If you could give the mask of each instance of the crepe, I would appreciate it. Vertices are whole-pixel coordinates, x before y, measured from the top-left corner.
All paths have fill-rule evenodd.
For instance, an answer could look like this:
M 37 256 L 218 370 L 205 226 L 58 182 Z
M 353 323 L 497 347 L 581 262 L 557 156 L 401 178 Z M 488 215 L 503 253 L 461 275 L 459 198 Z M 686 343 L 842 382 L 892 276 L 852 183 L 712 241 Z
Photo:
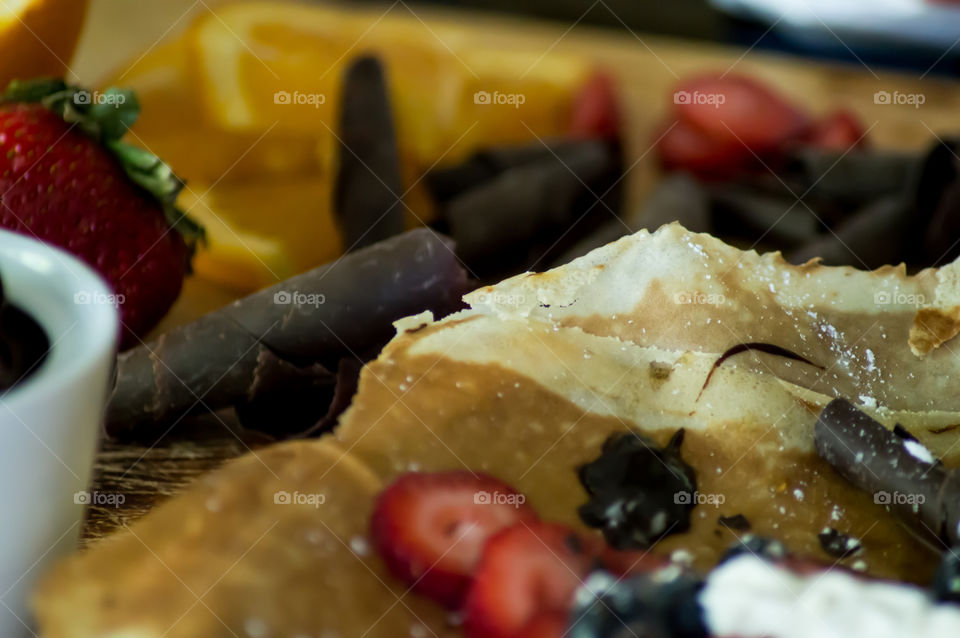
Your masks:
M 652 550 L 658 554 L 683 550 L 698 568 L 708 570 L 739 533 L 717 524 L 721 516 L 745 515 L 754 533 L 782 540 L 794 552 L 827 560 L 816 535 L 827 526 L 859 539 L 864 549 L 847 563 L 876 576 L 926 582 L 938 557 L 921 546 L 873 497 L 850 486 L 816 455 L 813 443 L 815 416 L 832 397 L 846 396 L 890 428 L 897 421 L 948 464 L 957 462 L 960 397 L 949 389 L 960 363 L 948 324 L 960 304 L 959 264 L 908 276 L 902 266 L 867 272 L 810 263 L 792 267 L 777 254 L 742 252 L 710 236 L 690 233 L 675 224 L 627 237 L 550 272 L 520 275 L 466 296 L 471 308 L 435 322 L 427 314 L 398 322 L 398 334 L 361 376 L 358 393 L 334 433 L 316 442 L 286 444 L 254 457 L 234 462 L 119 535 L 58 566 L 39 589 L 35 607 L 44 637 L 231 635 L 258 609 L 269 635 L 361 635 L 351 593 L 357 565 L 344 577 L 329 576 L 356 561 L 347 543 L 331 543 L 328 552 L 304 559 L 293 540 L 317 523 L 345 526 L 337 536 L 361 538 L 375 489 L 403 471 L 463 468 L 490 473 L 516 486 L 543 518 L 582 527 L 576 509 L 588 499 L 575 470 L 599 456 L 601 444 L 611 433 L 639 429 L 662 445 L 679 428 L 687 429 L 681 455 L 697 471 L 701 503 L 693 509 L 691 531 L 666 537 Z M 393 634 L 369 611 L 370 635 L 407 635 L 410 623 L 422 624 L 427 635 L 458 634 L 438 611 L 407 593 L 392 609 Z M 290 490 L 293 476 L 302 490 L 344 490 L 352 507 L 347 511 L 278 509 L 267 496 L 274 489 Z M 189 612 L 187 619 L 218 615 L 193 632 L 173 623 L 193 600 L 159 560 L 210 588 L 206 608 Z M 703 384 L 723 352 L 741 343 L 774 343 L 815 365 L 752 351 L 731 357 Z M 398 590 L 387 578 L 381 587 L 364 590 L 365 608 L 390 601 Z M 215 515 L 204 508 L 211 490 L 240 495 L 251 488 L 256 498 L 224 499 Z M 244 556 L 239 553 L 274 520 L 286 532 L 268 534 Z M 369 554 L 362 563 L 379 575 L 383 568 Z M 218 582 L 221 571 L 235 561 L 237 566 Z

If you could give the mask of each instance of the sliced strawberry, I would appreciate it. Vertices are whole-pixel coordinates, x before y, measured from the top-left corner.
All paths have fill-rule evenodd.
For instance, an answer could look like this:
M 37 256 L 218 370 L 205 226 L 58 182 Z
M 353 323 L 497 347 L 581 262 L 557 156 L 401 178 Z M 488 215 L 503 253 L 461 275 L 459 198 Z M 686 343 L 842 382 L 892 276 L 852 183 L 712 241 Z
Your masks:
M 620 133 L 620 116 L 614 81 L 610 75 L 600 70 L 592 74 L 578 92 L 574 100 L 572 117 L 569 131 L 571 136 L 578 139 L 595 138 L 616 141 Z
M 548 612 L 535 617 L 518 632 L 512 638 L 562 638 L 567 632 L 570 621 L 566 613 Z
M 698 176 L 710 178 L 724 178 L 731 177 L 741 172 L 754 163 L 755 159 L 750 151 L 737 141 L 728 139 L 724 140 L 714 139 L 694 128 L 685 121 L 681 120 L 675 123 L 671 122 L 665 132 L 659 133 L 658 151 L 661 163 L 666 170 L 686 170 Z
M 465 602 L 465 627 L 467 638 L 511 638 L 542 614 L 566 615 L 570 610 L 575 591 L 589 572 L 597 565 L 596 546 L 565 526 L 547 523 L 520 524 L 500 532 L 489 539 L 475 573 L 474 582 Z
M 804 137 L 804 142 L 813 146 L 828 150 L 847 151 L 850 147 L 863 145 L 865 141 L 865 129 L 859 117 L 851 111 L 844 109 L 834 111 L 814 122 Z
M 379 496 L 371 521 L 371 538 L 391 573 L 418 592 L 450 608 L 459 607 L 468 588 L 483 547 L 489 537 L 500 530 L 521 522 L 534 523 L 536 515 L 515 490 L 497 479 L 464 471 L 434 473 L 410 473 L 401 476 Z
M 756 153 L 761 154 L 780 148 L 786 141 L 799 137 L 808 125 L 808 119 L 804 113 L 765 85 L 748 77 L 731 75 L 726 77 L 712 76 L 702 76 L 693 78 L 681 84 L 674 94 L 674 111 L 680 119 L 719 143 L 735 142 L 744 145 Z

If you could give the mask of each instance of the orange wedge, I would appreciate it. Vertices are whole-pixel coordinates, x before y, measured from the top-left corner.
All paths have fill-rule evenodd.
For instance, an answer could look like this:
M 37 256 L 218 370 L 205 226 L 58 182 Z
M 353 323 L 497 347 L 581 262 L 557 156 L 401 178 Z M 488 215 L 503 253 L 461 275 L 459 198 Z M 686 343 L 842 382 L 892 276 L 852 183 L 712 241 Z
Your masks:
M 337 257 L 343 248 L 331 214 L 342 78 L 349 64 L 359 55 L 372 52 L 384 63 L 396 125 L 408 227 L 431 222 L 436 215 L 421 178 L 433 166 L 455 162 L 482 146 L 531 141 L 565 132 L 572 95 L 590 71 L 584 59 L 543 53 L 543 48 L 490 47 L 482 32 L 449 22 L 422 22 L 399 4 L 388 12 L 325 7 L 295 2 L 244 2 L 218 6 L 215 16 L 206 12 L 184 34 L 147 52 L 124 75 L 105 83 L 135 88 L 142 104 L 142 117 L 133 130 L 133 139 L 167 160 L 190 186 L 181 204 L 207 226 L 209 244 L 199 249 L 194 263 L 197 275 L 245 293 Z M 512 106 L 478 103 L 475 93 L 523 94 L 523 104 Z
M 42 76 L 64 76 L 74 52 L 87 9 L 87 0 L 4 0 L 0 5 L 0 87 L 5 87 L 12 79 Z
M 321 263 L 331 261 L 342 253 L 341 241 L 330 210 L 330 180 L 320 175 L 315 177 L 273 177 L 269 179 L 230 181 L 225 180 L 210 188 L 196 183 L 181 196 L 179 203 L 192 217 L 205 226 L 207 245 L 199 250 L 194 259 L 194 271 L 199 276 L 235 290 L 239 293 L 272 285 Z
M 108 81 L 105 85 L 117 84 L 135 90 L 142 106 L 141 114 L 132 131 L 131 138 L 167 161 L 179 175 L 189 182 L 197 181 L 209 184 L 225 179 L 245 179 L 275 174 L 283 175 L 316 173 L 322 167 L 315 139 L 287 134 L 266 128 L 262 131 L 234 132 L 224 130 L 208 119 L 197 92 L 191 71 L 188 40 L 181 38 L 160 45 L 141 58 L 121 76 Z
M 424 22 L 399 5 L 387 11 L 354 11 L 295 3 L 252 2 L 229 5 L 198 21 L 191 30 L 201 91 L 212 119 L 227 130 L 260 131 L 272 126 L 311 135 L 330 134 L 335 128 L 343 70 L 358 54 L 373 53 L 380 57 L 386 67 L 402 153 L 425 170 L 437 160 L 453 161 L 475 149 L 477 145 L 531 140 L 531 130 L 542 137 L 561 133 L 567 124 L 569 95 L 590 69 L 581 58 L 556 55 L 545 57 L 542 49 L 495 49 L 484 45 L 484 34 L 449 22 Z M 516 107 L 477 103 L 476 93 L 522 97 Z

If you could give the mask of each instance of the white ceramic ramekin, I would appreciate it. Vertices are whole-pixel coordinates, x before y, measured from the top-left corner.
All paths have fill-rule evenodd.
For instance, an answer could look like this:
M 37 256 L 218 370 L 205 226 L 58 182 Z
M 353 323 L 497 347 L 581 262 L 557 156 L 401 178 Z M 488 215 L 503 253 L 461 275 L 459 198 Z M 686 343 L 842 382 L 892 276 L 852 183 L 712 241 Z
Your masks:
M 36 580 L 54 560 L 75 547 L 82 522 L 88 486 L 118 340 L 118 314 L 111 291 L 94 271 L 68 254 L 22 235 L 0 230 L 0 274 L 6 299 L 31 315 L 44 328 L 51 345 L 44 362 L 22 382 L 0 396 L 0 638 L 30 635 L 27 599 Z

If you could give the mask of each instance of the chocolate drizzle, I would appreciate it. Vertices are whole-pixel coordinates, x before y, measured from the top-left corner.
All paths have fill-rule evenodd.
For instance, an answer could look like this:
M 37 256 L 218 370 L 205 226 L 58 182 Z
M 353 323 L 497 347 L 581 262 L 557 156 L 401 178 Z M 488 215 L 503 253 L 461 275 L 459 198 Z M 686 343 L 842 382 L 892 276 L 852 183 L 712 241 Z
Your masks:
M 43 330 L 32 317 L 15 306 L 8 303 L 0 285 L 0 393 L 4 392 L 23 380 L 38 368 L 45 358 L 49 347 L 49 341 Z
M 741 343 L 731 347 L 727 350 L 716 360 L 711 368 L 697 397 L 698 402 L 715 372 L 728 358 L 749 351 L 755 351 L 782 357 L 807 364 L 822 370 L 823 366 L 817 364 L 785 348 L 772 344 L 761 342 L 751 342 L 747 343 Z
M 922 535 L 934 536 L 947 545 L 956 545 L 960 540 L 960 472 L 945 469 L 923 445 L 900 426 L 892 432 L 844 399 L 834 399 L 822 410 L 815 427 L 815 443 L 818 454 L 835 468 L 838 473 L 855 486 L 873 494 L 875 502 L 898 514 Z
M 647 548 L 664 536 L 689 530 L 690 513 L 697 501 L 695 470 L 681 458 L 680 451 L 684 435 L 682 428 L 676 432 L 664 448 L 657 447 L 655 443 L 641 434 L 631 433 L 612 436 L 604 443 L 601 456 L 579 469 L 580 480 L 590 495 L 590 500 L 579 509 L 580 518 L 589 526 L 601 529 L 609 544 L 619 549 L 636 548 Z

